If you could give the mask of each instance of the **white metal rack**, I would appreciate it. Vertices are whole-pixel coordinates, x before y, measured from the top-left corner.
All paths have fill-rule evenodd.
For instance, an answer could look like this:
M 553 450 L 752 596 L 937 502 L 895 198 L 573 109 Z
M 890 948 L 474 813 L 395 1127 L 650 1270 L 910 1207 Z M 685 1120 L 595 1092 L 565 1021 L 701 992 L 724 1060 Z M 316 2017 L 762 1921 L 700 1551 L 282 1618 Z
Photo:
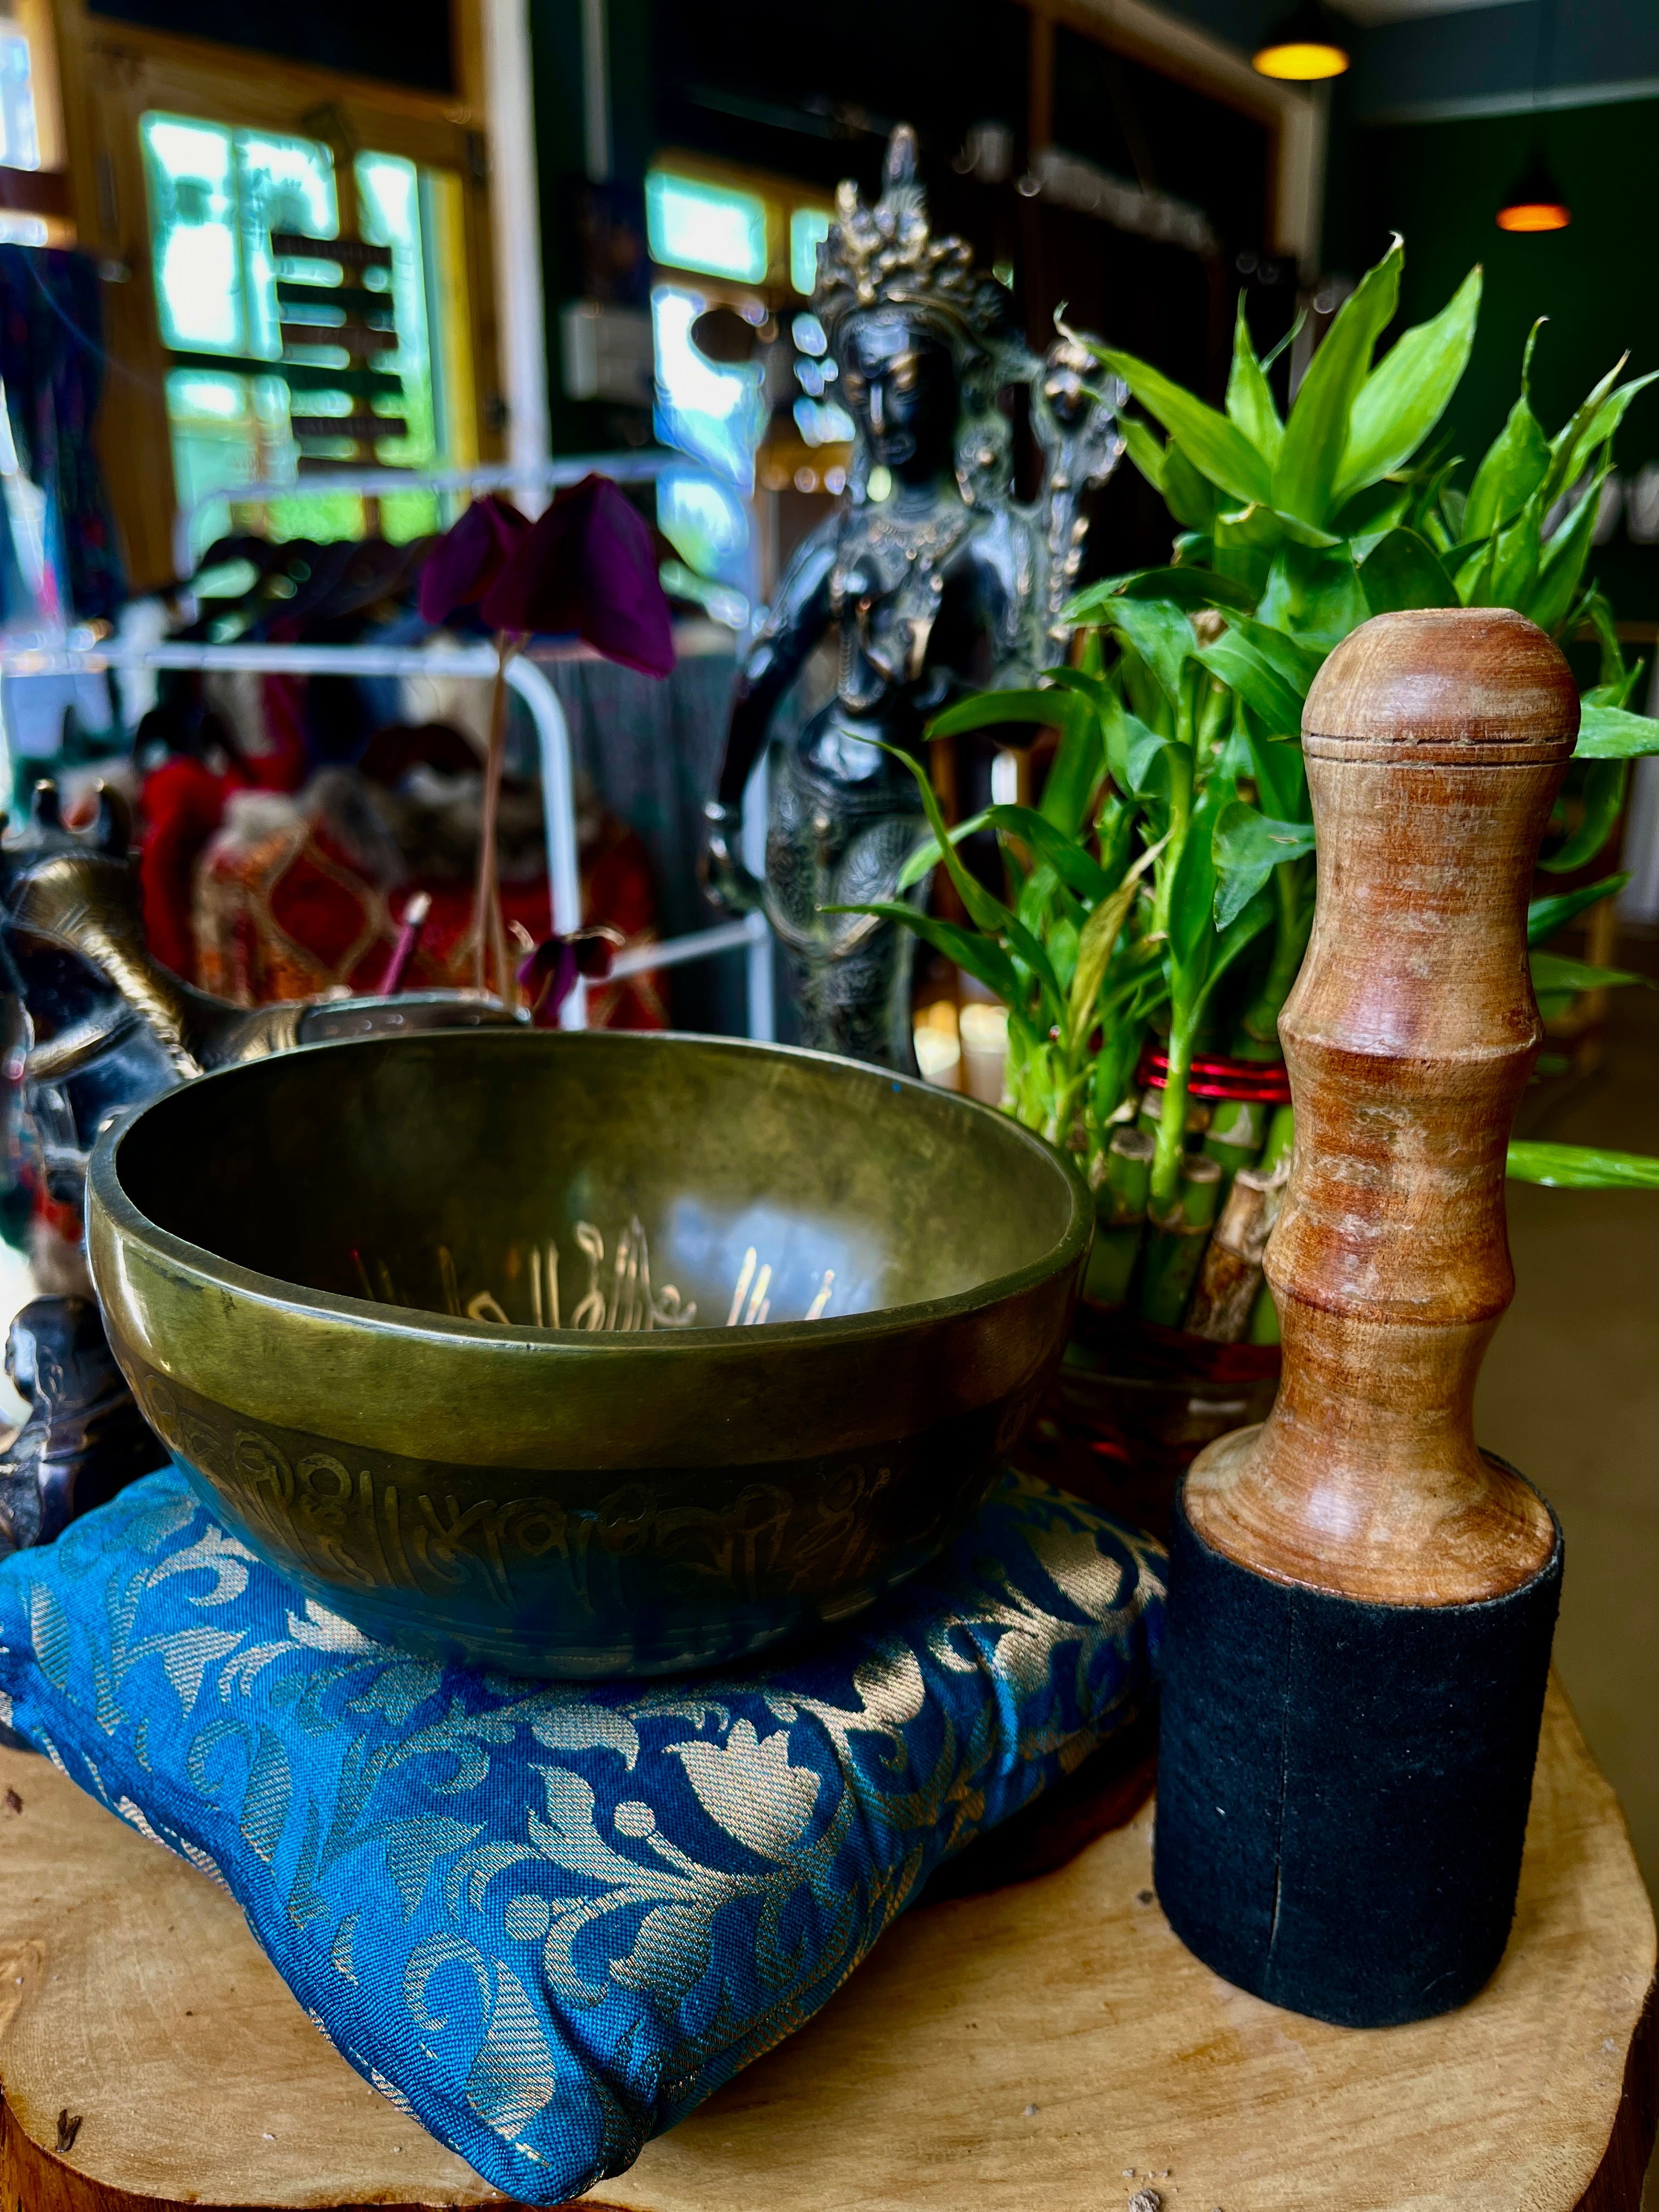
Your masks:
M 196 517 L 204 508 L 224 501 L 249 504 L 319 492 L 385 496 L 410 490 L 474 494 L 489 491 L 558 489 L 578 483 L 592 472 L 620 483 L 652 483 L 671 467 L 688 465 L 685 455 L 662 450 L 581 456 L 529 467 L 491 464 L 463 470 L 420 471 L 386 467 L 338 470 L 297 479 L 266 480 L 221 487 L 177 509 L 172 532 L 176 575 L 184 579 L 193 570 L 192 535 Z
M 0 652 L 0 677 L 97 675 L 106 671 L 224 671 L 390 678 L 418 676 L 492 679 L 496 657 L 489 646 L 422 649 L 408 647 L 161 643 L 143 647 L 71 637 L 62 645 Z M 581 926 L 572 761 L 568 722 L 556 692 L 542 666 L 521 654 L 509 663 L 507 681 L 526 703 L 538 732 L 554 928 L 563 934 Z M 775 1035 L 770 933 L 762 916 L 754 915 L 620 953 L 611 972 L 615 977 L 689 963 L 743 946 L 746 952 L 749 1036 L 769 1042 Z M 745 818 L 745 859 L 757 874 L 764 870 L 765 806 L 763 767 L 751 787 Z M 586 1026 L 586 987 L 580 982 L 561 1012 L 561 1026 L 574 1030 Z

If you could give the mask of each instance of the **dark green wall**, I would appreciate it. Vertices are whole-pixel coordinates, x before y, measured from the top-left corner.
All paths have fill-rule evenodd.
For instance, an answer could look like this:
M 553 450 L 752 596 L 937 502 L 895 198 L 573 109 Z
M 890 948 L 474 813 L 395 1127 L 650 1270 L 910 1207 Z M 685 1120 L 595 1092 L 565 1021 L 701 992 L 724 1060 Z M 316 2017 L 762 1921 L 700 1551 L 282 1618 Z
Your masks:
M 1500 427 L 1516 392 L 1525 335 L 1537 316 L 1549 317 L 1534 357 L 1534 406 L 1551 433 L 1624 350 L 1630 353 L 1629 376 L 1659 368 L 1659 282 L 1653 274 L 1652 222 L 1656 204 L 1655 149 L 1659 147 L 1659 99 L 1608 103 L 1550 113 L 1544 119 L 1547 152 L 1572 210 L 1571 227 L 1555 234 L 1510 234 L 1495 227 L 1495 211 L 1532 148 L 1536 125 L 1528 115 L 1512 115 L 1356 129 L 1346 162 L 1346 207 L 1337 179 L 1326 256 L 1328 265 L 1359 270 L 1382 252 L 1393 229 L 1404 234 L 1407 256 L 1401 319 L 1414 323 L 1437 310 L 1476 261 L 1486 274 L 1475 354 L 1447 419 L 1471 465 Z M 1613 540 L 1596 550 L 1592 564 L 1622 617 L 1659 619 L 1659 547 L 1632 546 L 1621 520 Z M 1628 478 L 1645 462 L 1659 459 L 1659 385 L 1636 399 L 1615 447 L 1619 472 Z
M 89 13 L 151 28 L 181 33 L 427 90 L 449 93 L 455 88 L 449 0 L 89 0 Z

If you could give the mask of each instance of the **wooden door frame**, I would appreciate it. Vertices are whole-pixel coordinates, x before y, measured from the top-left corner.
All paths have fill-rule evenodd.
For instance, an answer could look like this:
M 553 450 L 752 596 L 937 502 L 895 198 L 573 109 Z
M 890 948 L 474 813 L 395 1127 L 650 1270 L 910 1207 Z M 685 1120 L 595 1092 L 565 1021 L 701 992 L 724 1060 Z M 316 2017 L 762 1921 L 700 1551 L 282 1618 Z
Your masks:
M 134 589 L 153 587 L 171 579 L 174 483 L 163 385 L 167 368 L 152 282 L 148 209 L 137 122 L 145 110 L 157 106 L 224 124 L 316 136 L 304 119 L 322 107 L 334 108 L 353 142 L 459 173 L 462 181 L 470 335 L 474 368 L 477 452 L 488 460 L 499 455 L 501 404 L 485 131 L 481 8 L 485 0 L 455 0 L 457 92 L 439 95 L 89 15 L 83 0 L 52 0 L 71 204 L 79 244 L 100 263 L 108 367 L 99 424 L 99 446 Z

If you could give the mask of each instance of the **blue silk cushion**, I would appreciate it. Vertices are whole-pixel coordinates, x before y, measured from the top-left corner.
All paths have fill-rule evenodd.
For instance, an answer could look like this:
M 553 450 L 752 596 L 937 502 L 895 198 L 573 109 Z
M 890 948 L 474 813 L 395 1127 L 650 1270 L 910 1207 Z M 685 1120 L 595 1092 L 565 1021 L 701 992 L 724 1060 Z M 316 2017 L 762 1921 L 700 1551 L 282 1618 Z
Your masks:
M 1163 1612 L 1163 1554 L 1151 1540 L 1052 1489 L 1011 1475 L 937 1565 L 830 1638 L 762 1669 L 644 1684 L 560 1686 L 445 1669 L 366 1638 L 292 1589 L 214 1520 L 178 1472 L 143 1479 L 47 1547 L 0 1566 L 0 1716 L 122 1817 L 226 1884 L 295 1994 L 352 2065 L 512 2198 L 555 2205 L 630 2164 L 641 2147 L 825 2003 L 942 1858 L 1020 1807 L 1127 1719 L 1151 1688 Z

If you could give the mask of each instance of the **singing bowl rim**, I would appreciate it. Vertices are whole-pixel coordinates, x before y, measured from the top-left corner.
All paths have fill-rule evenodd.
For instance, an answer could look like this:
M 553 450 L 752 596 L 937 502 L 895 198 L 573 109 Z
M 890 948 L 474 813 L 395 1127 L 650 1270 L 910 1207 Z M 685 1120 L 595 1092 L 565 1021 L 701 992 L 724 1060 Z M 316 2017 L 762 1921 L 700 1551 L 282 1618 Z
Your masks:
M 258 1376 L 235 1367 L 239 1388 L 226 1395 L 191 1379 L 186 1359 L 155 1341 L 171 1332 L 141 1313 L 131 1284 L 134 1261 L 144 1265 L 161 1297 L 216 1292 L 234 1302 L 236 1328 L 299 1324 L 376 1346 L 377 1364 L 414 1358 L 465 1360 L 473 1382 L 532 1351 L 552 1355 L 544 1370 L 569 1379 L 623 1362 L 664 1377 L 696 1362 L 709 1371 L 834 1370 L 843 1355 L 872 1346 L 917 1346 L 1026 1300 L 1075 1291 L 1094 1228 L 1093 1200 L 1073 1158 L 1009 1116 L 961 1094 L 830 1053 L 688 1032 L 534 1032 L 501 1029 L 333 1040 L 296 1048 L 282 1060 L 323 1054 L 520 1048 L 533 1036 L 543 1048 L 572 1053 L 660 1048 L 665 1041 L 825 1066 L 909 1093 L 929 1108 L 994 1127 L 999 1142 L 1024 1152 L 1060 1180 L 1069 1210 L 1061 1236 L 1027 1265 L 942 1297 L 750 1330 L 605 1333 L 495 1324 L 327 1292 L 247 1268 L 161 1226 L 129 1197 L 119 1178 L 119 1148 L 147 1118 L 165 1114 L 184 1091 L 249 1079 L 264 1062 L 218 1070 L 112 1117 L 96 1140 L 88 1169 L 88 1247 L 94 1284 L 122 1365 L 131 1352 L 162 1374 L 246 1416 L 374 1448 L 408 1450 L 406 1419 L 374 1395 L 362 1407 L 336 1406 L 329 1420 L 285 1413 Z M 469 1452 L 453 1451 L 428 1431 L 433 1459 L 548 1470 L 574 1468 L 579 1457 L 551 1435 L 534 1451 L 473 1431 Z M 1002 1385 L 990 1370 L 966 1394 L 939 1379 L 940 1414 L 993 1404 Z M 717 1449 L 691 1451 L 684 1465 L 773 1457 L 729 1435 Z M 891 1433 L 894 1406 L 865 1421 L 847 1418 L 872 1440 Z M 653 1463 L 643 1443 L 605 1461 L 612 1468 Z M 1027 1363 L 1017 1345 L 987 1366 L 1009 1372 Z M 913 1400 L 921 1395 L 922 1376 L 894 1374 Z M 760 1429 L 769 1418 L 758 1405 L 740 1427 Z M 217 1359 L 199 1352 L 198 1364 L 225 1366 L 228 1347 Z M 647 1438 L 661 1425 L 645 1412 L 641 1433 Z M 293 1407 L 292 1384 L 281 1383 L 280 1399 Z

